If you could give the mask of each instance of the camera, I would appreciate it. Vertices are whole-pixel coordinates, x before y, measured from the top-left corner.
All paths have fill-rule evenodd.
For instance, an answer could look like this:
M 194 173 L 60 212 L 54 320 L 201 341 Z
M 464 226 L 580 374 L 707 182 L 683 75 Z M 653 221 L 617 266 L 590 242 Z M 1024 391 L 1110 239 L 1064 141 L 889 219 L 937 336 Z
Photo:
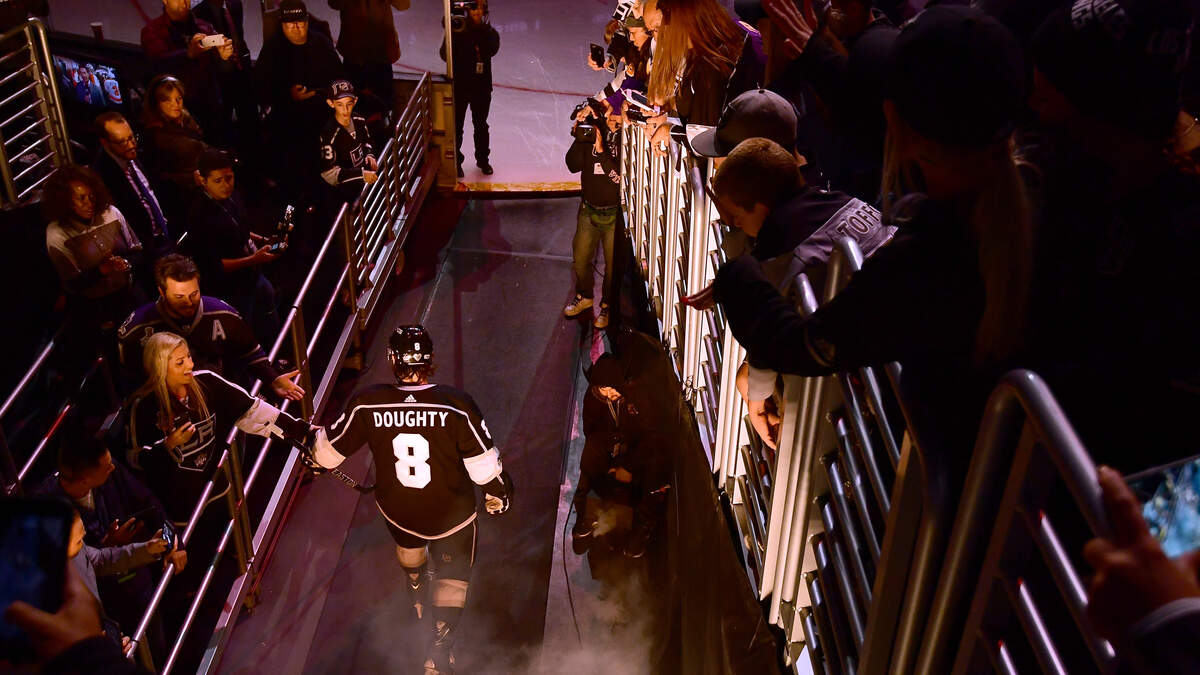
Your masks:
M 477 10 L 482 6 L 486 13 L 486 5 L 479 0 L 452 0 L 450 9 L 451 17 L 451 29 L 455 32 L 460 32 L 466 29 L 468 12 Z
M 596 122 L 594 118 L 590 117 L 588 119 L 576 125 L 572 130 L 572 136 L 576 141 L 588 143 L 594 143 L 597 131 Z

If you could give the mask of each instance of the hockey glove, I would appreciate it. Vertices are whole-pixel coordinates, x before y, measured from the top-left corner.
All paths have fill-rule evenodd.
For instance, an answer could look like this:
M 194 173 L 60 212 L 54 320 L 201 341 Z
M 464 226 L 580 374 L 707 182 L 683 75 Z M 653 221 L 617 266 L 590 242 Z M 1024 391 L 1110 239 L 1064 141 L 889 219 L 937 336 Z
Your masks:
M 514 488 L 511 478 L 507 472 L 503 471 L 500 475 L 484 486 L 484 507 L 490 515 L 500 515 L 506 512 L 510 506 Z

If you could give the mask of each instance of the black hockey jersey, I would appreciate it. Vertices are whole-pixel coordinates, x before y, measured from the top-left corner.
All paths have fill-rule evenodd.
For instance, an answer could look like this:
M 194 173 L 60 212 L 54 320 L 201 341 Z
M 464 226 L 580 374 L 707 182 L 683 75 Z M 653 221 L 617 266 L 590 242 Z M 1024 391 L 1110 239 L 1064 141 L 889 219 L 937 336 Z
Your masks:
M 280 375 L 270 362 L 250 327 L 235 309 L 217 298 L 202 296 L 194 317 L 188 322 L 177 321 L 162 311 L 161 301 L 144 305 L 136 310 L 123 322 L 118 331 L 119 356 L 124 374 L 137 387 L 144 378 L 142 359 L 143 347 L 147 339 L 156 332 L 170 331 L 186 339 L 196 367 L 232 376 L 228 371 L 229 367 L 245 368 L 265 383 L 270 383 Z
M 376 467 L 376 499 L 383 516 L 397 528 L 428 540 L 445 537 L 468 525 L 476 518 L 476 494 L 473 484 L 484 485 L 499 477 L 503 467 L 487 425 L 471 396 L 446 385 L 428 384 L 424 385 L 376 385 L 354 396 L 343 414 L 328 428 L 325 438 L 319 432 L 313 454 L 318 463 L 331 469 L 365 445 L 371 449 Z
M 128 403 L 129 445 L 128 458 L 131 464 L 145 473 L 147 484 L 161 500 L 170 518 L 178 523 L 187 520 L 215 466 L 215 460 L 225 445 L 225 440 L 235 426 L 244 432 L 262 436 L 281 435 L 303 442 L 309 429 L 308 424 L 280 411 L 261 399 L 251 396 L 241 387 L 210 371 L 198 370 L 192 372 L 204 395 L 207 415 L 196 400 L 189 400 L 174 408 L 171 419 L 167 419 L 154 392 L 135 397 Z M 196 427 L 191 440 L 172 449 L 166 447 L 165 438 L 174 429 L 188 420 Z
M 321 175 L 326 182 L 348 194 L 352 192 L 355 198 L 363 185 L 363 171 L 369 169 L 366 158 L 374 156 L 369 131 L 364 118 L 357 116 L 351 116 L 353 131 L 348 130 L 337 122 L 336 118 L 330 120 L 320 135 Z

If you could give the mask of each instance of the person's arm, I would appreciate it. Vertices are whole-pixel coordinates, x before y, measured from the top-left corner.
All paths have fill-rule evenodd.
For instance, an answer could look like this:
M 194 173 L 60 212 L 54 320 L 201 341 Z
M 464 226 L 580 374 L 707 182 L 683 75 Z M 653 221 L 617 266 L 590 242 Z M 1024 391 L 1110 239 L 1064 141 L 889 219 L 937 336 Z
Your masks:
M 483 489 L 485 501 L 485 508 L 490 515 L 498 515 L 507 511 L 511 503 L 512 491 L 512 481 L 504 469 L 499 452 L 495 445 L 482 414 L 473 399 L 465 395 L 462 403 L 465 414 L 464 423 L 459 435 L 458 446 L 465 467 L 472 481 Z
M 350 401 L 345 410 L 331 426 L 317 428 L 311 451 L 311 458 L 317 464 L 325 469 L 335 468 L 360 449 L 368 440 L 365 426 L 368 413 L 362 411 L 356 398 Z
M 603 170 L 607 174 L 615 171 L 620 175 L 620 164 L 617 156 L 620 148 L 619 144 L 613 144 L 613 147 L 608 147 L 607 143 L 602 140 L 603 151 L 594 155 L 600 163 Z M 603 137 L 603 131 L 598 129 L 597 133 Z
M 233 425 L 245 433 L 264 437 L 272 437 L 294 443 L 303 443 L 311 427 L 307 423 L 281 411 L 263 399 L 251 395 L 242 387 L 211 371 L 203 371 L 201 375 L 203 384 L 210 390 L 210 397 L 228 410 L 235 410 L 240 412 Z
M 480 56 L 485 59 L 490 59 L 498 52 L 500 44 L 500 38 L 497 30 L 489 24 L 484 24 L 479 43 Z
M 130 571 L 152 563 L 158 559 L 156 554 L 152 553 L 150 544 L 153 540 L 146 542 L 136 542 L 120 546 L 97 548 L 85 544 L 83 554 L 87 555 L 90 563 L 95 571 L 97 577 L 112 576 L 121 576 Z
M 277 256 L 265 247 L 258 249 L 250 255 L 238 258 L 224 258 L 220 259 L 222 270 L 226 273 L 232 272 L 247 268 L 255 267 L 275 260 Z

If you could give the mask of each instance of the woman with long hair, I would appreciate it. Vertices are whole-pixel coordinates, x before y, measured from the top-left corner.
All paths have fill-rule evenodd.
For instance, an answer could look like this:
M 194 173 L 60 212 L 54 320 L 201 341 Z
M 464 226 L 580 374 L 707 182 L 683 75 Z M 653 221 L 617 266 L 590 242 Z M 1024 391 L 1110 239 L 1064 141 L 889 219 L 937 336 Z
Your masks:
M 741 53 L 746 33 L 716 0 L 648 0 L 644 9 L 644 16 L 661 16 L 653 58 L 654 65 L 649 74 L 648 97 L 653 103 L 676 111 L 686 123 L 716 125 L 726 96 L 726 86 Z
M 887 136 L 884 171 L 885 218 L 900 228 L 891 242 L 877 251 L 833 300 L 808 317 L 801 317 L 776 291 L 753 260 L 745 256 L 718 271 L 715 291 L 736 336 L 749 351 L 751 364 L 787 373 L 818 375 L 900 360 L 908 383 L 916 382 L 923 395 L 916 400 L 931 401 L 950 436 L 970 447 L 983 398 L 1001 372 L 1022 356 L 1027 330 L 1033 248 L 1030 208 L 1012 149 L 1012 125 L 1022 106 L 1025 74 L 1020 44 L 999 22 L 969 7 L 938 7 L 927 10 L 901 32 L 890 58 L 888 80 L 892 86 L 885 107 Z
M 132 268 L 140 259 L 142 246 L 121 213 L 112 203 L 111 195 L 98 175 L 88 167 L 72 165 L 59 168 L 43 188 L 42 207 L 47 220 L 46 239 L 47 252 L 68 296 L 68 311 L 72 320 L 80 323 L 81 334 L 93 336 L 96 330 L 109 330 L 133 309 L 138 298 L 132 283 Z
M 144 129 L 142 149 L 144 160 L 153 178 L 166 194 L 171 221 L 182 222 L 189 196 L 196 186 L 194 174 L 200 156 L 210 147 L 200 126 L 184 105 L 185 89 L 182 81 L 170 75 L 158 75 L 148 85 L 143 106 L 142 121 Z
M 233 428 L 264 437 L 272 436 L 297 444 L 304 442 L 311 428 L 307 423 L 282 412 L 262 399 L 250 396 L 243 388 L 210 371 L 194 370 L 189 348 L 184 338 L 170 332 L 158 332 L 148 338 L 143 349 L 143 365 L 148 378 L 129 401 L 129 462 L 146 473 L 147 483 L 162 501 L 170 518 L 177 523 L 186 523 L 216 465 L 215 460 L 225 448 L 225 440 Z

